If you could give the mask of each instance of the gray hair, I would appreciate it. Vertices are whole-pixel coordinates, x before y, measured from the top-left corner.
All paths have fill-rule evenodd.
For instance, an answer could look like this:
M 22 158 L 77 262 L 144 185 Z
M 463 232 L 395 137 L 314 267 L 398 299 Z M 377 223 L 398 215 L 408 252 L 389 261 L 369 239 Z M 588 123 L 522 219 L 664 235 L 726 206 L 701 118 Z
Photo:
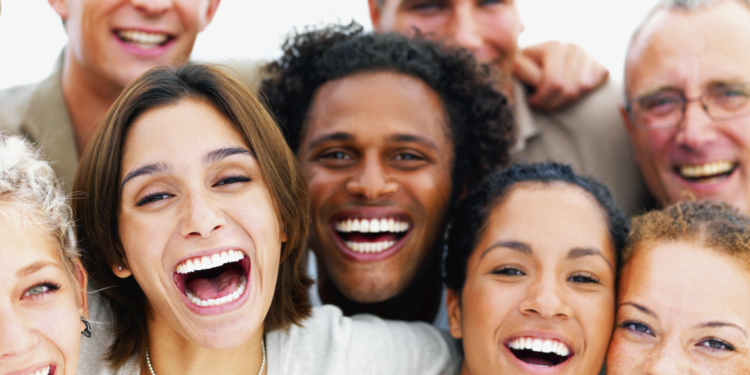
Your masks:
M 58 183 L 52 167 L 42 157 L 40 151 L 34 149 L 27 140 L 19 136 L 13 136 L 0 132 L 0 219 L 6 222 L 13 222 L 34 225 L 44 233 L 49 235 L 58 251 L 70 276 L 75 277 L 75 260 L 79 257 L 73 230 L 72 213 L 62 188 Z

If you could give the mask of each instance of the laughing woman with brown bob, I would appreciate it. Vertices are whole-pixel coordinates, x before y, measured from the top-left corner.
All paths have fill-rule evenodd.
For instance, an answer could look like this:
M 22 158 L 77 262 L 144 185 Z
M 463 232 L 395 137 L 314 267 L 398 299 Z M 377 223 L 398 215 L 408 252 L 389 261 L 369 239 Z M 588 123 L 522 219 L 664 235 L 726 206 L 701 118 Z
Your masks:
M 112 343 L 105 357 L 111 367 L 104 373 L 162 375 L 173 374 L 381 374 L 437 374 L 453 372 L 457 355 L 446 337 L 426 324 L 387 322 L 371 316 L 345 317 L 333 306 L 311 309 L 307 296 L 308 280 L 302 264 L 309 227 L 309 207 L 306 184 L 295 159 L 280 131 L 258 100 L 234 79 L 218 68 L 192 63 L 177 69 L 161 68 L 150 71 L 130 85 L 112 107 L 82 160 L 73 190 L 84 193 L 73 204 L 86 268 L 113 312 Z

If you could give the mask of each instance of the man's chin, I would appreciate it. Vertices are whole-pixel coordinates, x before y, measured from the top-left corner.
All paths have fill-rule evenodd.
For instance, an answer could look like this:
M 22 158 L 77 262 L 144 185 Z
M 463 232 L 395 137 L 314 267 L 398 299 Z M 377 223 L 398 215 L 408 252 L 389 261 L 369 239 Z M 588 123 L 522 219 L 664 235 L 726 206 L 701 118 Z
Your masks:
M 363 304 L 372 303 L 377 303 L 386 301 L 398 295 L 404 288 L 398 281 L 382 280 L 378 281 L 370 279 L 360 280 L 341 280 L 336 286 L 346 298 L 354 302 Z

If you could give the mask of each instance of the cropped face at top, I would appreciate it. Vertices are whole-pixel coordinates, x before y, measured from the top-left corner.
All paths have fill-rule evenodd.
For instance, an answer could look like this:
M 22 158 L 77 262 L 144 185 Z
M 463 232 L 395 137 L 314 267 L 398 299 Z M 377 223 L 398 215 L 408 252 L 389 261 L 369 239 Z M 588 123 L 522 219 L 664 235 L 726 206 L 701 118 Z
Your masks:
M 432 252 L 440 236 L 451 192 L 453 149 L 442 101 L 437 93 L 419 79 L 397 73 L 378 72 L 357 74 L 325 83 L 317 92 L 311 105 L 305 130 L 302 135 L 298 155 L 309 186 L 313 215 L 313 233 L 311 245 L 331 281 L 347 298 L 359 302 L 376 302 L 385 300 L 399 293 L 413 280 Z
M 561 374 L 596 375 L 601 368 L 613 327 L 615 299 L 615 257 L 604 211 L 590 194 L 578 187 L 560 182 L 548 184 L 526 182 L 516 184 L 491 211 L 467 263 L 465 283 L 460 293 L 449 289 L 447 303 L 451 335 L 462 340 L 465 355 L 462 374 Z
M 186 61 L 190 56 L 197 34 L 206 28 L 210 22 L 219 4 L 218 0 L 49 0 L 52 6 L 65 23 L 69 40 L 67 47 L 81 67 L 100 80 L 99 85 L 122 87 L 149 69 L 159 65 L 174 64 Z
M 647 23 L 634 42 L 626 62 L 626 82 L 630 111 L 621 110 L 635 149 L 636 158 L 650 192 L 664 205 L 687 199 L 712 199 L 729 203 L 746 213 L 750 212 L 750 64 L 750 7 L 737 1 L 721 1 L 692 11 L 660 10 Z
M 430 39 L 444 40 L 447 44 L 468 49 L 479 62 L 494 65 L 508 75 L 511 71 L 514 57 L 518 48 L 517 41 L 523 27 L 514 0 L 383 0 L 382 5 L 376 6 L 371 5 L 371 13 L 374 29 L 383 32 L 393 31 L 410 35 L 418 30 Z M 379 0 L 370 0 L 372 5 Z
M 79 267 L 76 275 L 71 275 L 65 266 L 52 237 L 33 224 L 20 220 L 0 218 L 0 374 L 13 374 L 76 375 L 81 333 L 85 327 L 80 318 L 87 316 L 86 301 L 86 278 Z M 0 210 L 11 210 L 5 203 L 0 203 Z
M 690 241 L 670 242 L 660 241 L 640 245 L 622 270 L 617 309 L 616 327 L 607 357 L 607 373 L 612 375 L 649 374 L 710 374 L 721 375 L 750 373 L 750 292 L 750 271 L 745 263 L 732 256 Z
M 118 216 L 119 234 L 126 257 L 126 267 L 122 271 L 115 265 L 111 268 L 119 277 L 127 277 L 131 272 L 146 295 L 154 322 L 168 327 L 188 341 L 199 346 L 216 349 L 233 348 L 262 333 L 262 326 L 272 300 L 278 274 L 281 244 L 285 240 L 275 208 L 254 153 L 231 123 L 211 105 L 194 99 L 182 99 L 175 104 L 148 110 L 131 125 L 125 139 L 121 171 L 122 196 Z

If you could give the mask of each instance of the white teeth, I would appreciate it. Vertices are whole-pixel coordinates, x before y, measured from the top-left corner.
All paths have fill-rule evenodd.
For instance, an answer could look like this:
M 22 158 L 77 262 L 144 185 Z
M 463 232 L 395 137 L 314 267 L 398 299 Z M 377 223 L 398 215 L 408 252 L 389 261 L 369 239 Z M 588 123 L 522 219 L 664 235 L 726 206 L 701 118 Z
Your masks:
M 386 232 L 397 233 L 406 232 L 409 228 L 409 223 L 407 222 L 391 218 L 382 218 L 380 219 L 348 219 L 339 221 L 335 223 L 335 229 L 340 232 L 349 233 L 349 232 L 370 233 L 388 233 Z
M 508 343 L 508 347 L 515 350 L 531 350 L 535 352 L 546 353 L 554 353 L 559 356 L 566 357 L 570 354 L 567 345 L 557 340 L 543 339 L 528 337 L 522 337 L 514 339 Z
M 684 165 L 679 167 L 678 171 L 683 177 L 692 178 L 698 178 L 714 176 L 730 172 L 736 165 L 736 163 L 725 161 L 718 161 L 703 164 L 701 165 Z
M 379 253 L 393 246 L 397 242 L 395 241 L 367 242 L 356 242 L 348 241 L 344 244 L 350 249 L 356 252 L 361 253 Z
M 40 369 L 32 373 L 28 374 L 29 375 L 49 375 L 51 368 L 51 366 L 47 366 L 47 367 Z
M 244 258 L 244 253 L 238 250 L 229 250 L 209 256 L 205 256 L 198 258 L 189 259 L 178 264 L 176 268 L 176 273 L 184 274 L 201 270 L 216 268 L 228 263 L 236 262 Z
M 241 296 L 245 289 L 247 284 L 247 280 L 245 276 L 240 277 L 240 284 L 236 290 L 232 293 L 218 299 L 210 299 L 205 301 L 200 299 L 189 291 L 186 294 L 187 298 L 194 304 L 198 306 L 217 306 L 225 304 L 231 302 L 235 300 Z
M 140 31 L 132 30 L 123 30 L 118 32 L 118 36 L 121 39 L 130 43 L 136 44 L 143 48 L 148 49 L 157 47 L 157 46 L 166 42 L 168 38 L 168 34 L 156 33 L 149 33 Z

